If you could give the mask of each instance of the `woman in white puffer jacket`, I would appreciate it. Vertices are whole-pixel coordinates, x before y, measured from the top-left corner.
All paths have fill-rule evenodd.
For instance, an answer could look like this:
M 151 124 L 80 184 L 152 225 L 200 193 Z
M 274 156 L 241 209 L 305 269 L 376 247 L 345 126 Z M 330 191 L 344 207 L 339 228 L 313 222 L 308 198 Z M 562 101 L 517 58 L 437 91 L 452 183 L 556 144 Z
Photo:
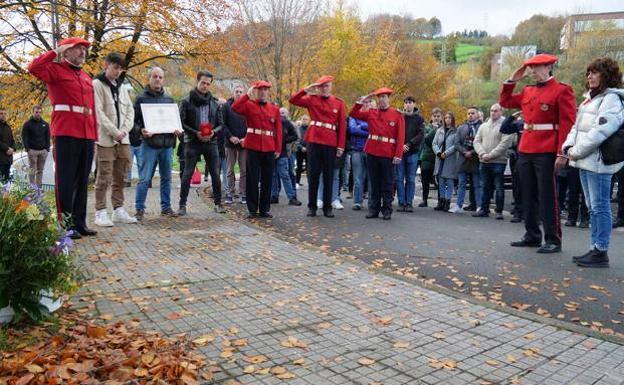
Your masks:
M 606 139 L 617 131 L 624 121 L 624 90 L 622 90 L 622 74 L 616 61 L 606 57 L 593 60 L 589 65 L 586 72 L 588 93 L 579 107 L 576 121 L 561 149 L 572 167 L 578 168 L 582 186 L 590 213 L 590 224 L 591 230 L 590 251 L 580 256 L 573 257 L 573 261 L 578 265 L 584 267 L 608 267 L 609 263 L 607 252 L 609 245 L 612 226 L 610 199 L 611 176 L 622 168 L 624 162 L 606 166 L 602 160 L 599 147 Z

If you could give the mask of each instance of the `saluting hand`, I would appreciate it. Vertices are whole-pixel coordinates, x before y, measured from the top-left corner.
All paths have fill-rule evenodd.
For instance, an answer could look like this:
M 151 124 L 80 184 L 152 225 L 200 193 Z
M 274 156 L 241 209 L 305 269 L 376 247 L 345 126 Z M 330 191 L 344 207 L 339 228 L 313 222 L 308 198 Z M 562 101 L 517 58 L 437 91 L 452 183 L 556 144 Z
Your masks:
M 308 94 L 316 92 L 315 91 L 316 87 L 318 87 L 318 85 L 317 83 L 313 83 L 309 85 L 303 88 L 305 89 L 302 90 Z
M 255 100 L 255 88 L 253 87 L 249 87 L 247 94 L 250 100 Z
M 56 48 L 55 51 L 59 56 L 68 49 L 74 46 L 71 44 L 63 44 L 65 45 L 61 45 Z
M 512 82 L 517 82 L 521 80 L 525 77 L 526 77 L 527 67 L 523 66 L 522 66 L 517 69 L 514 72 L 509 80 L 514 81 Z

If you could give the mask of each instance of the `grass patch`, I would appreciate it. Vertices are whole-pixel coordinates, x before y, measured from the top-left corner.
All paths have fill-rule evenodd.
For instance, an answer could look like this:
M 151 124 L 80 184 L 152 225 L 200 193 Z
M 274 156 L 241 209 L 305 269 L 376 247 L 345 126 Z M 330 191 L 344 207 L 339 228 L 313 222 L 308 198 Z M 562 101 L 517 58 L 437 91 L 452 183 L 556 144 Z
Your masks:
M 473 58 L 478 58 L 481 54 L 481 53 L 485 51 L 487 47 L 483 46 L 463 43 L 458 43 L 456 46 L 455 53 L 456 57 L 456 61 L 460 63 L 465 62 Z

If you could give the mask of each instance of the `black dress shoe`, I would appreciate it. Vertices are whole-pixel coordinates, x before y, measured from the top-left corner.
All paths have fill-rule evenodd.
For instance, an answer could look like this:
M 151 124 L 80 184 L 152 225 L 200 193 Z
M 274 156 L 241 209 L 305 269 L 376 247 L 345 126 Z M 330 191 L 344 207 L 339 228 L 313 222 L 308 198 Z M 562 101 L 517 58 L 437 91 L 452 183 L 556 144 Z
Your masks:
M 522 218 L 520 217 L 514 217 L 509 221 L 512 223 L 518 223 L 522 222 Z
M 514 241 L 509 244 L 513 247 L 540 247 L 541 245 L 541 241 L 532 241 L 524 239 L 519 240 L 521 241 Z
M 328 209 L 323 209 L 323 215 L 328 218 L 334 218 L 333 210 L 330 208 Z
M 93 236 L 97 235 L 97 231 L 93 230 L 90 229 L 86 227 L 81 227 L 83 228 L 77 228 L 75 229 L 80 235 L 85 236 Z
M 462 210 L 467 211 L 476 211 L 477 207 L 475 206 L 469 205 L 462 208 L 464 209 Z
M 609 259 L 606 251 L 601 251 L 594 248 L 587 254 L 580 258 L 575 261 L 576 264 L 581 267 L 596 268 L 605 268 L 609 267 Z
M 288 204 L 292 206 L 300 206 L 303 204 L 300 201 L 295 198 L 291 198 L 293 199 L 290 199 Z
M 544 254 L 549 254 L 554 253 L 561 252 L 561 245 L 558 245 L 550 243 L 546 243 L 540 247 L 537 251 L 537 253 Z
M 366 216 L 367 219 L 378 218 L 379 214 L 380 213 L 368 212 L 368 214 Z
M 259 215 L 260 218 L 273 218 L 273 215 L 271 213 L 265 212 L 261 212 Z
M 317 213 L 316 209 L 309 209 L 306 215 L 306 216 L 311 217 L 316 217 Z
M 78 232 L 76 230 L 72 230 L 70 235 L 68 236 L 73 240 L 82 239 L 82 235 Z
M 428 205 L 426 201 L 421 202 L 418 206 L 419 207 L 428 207 Z
M 593 253 L 594 249 L 592 247 L 592 249 L 585 253 L 585 254 L 578 256 L 574 256 L 573 255 L 572 260 L 575 264 L 578 260 L 582 259 L 587 258 L 587 256 Z
M 409 205 L 408 205 L 406 206 L 405 207 L 405 211 L 410 213 L 413 212 L 414 212 L 414 210 L 413 206 Z
M 406 210 L 406 206 L 402 205 L 399 205 L 396 211 L 399 212 L 405 212 Z
M 471 217 L 489 217 L 489 212 L 488 212 L 484 210 L 480 210 L 471 215 L 473 216 Z
M 258 214 L 256 213 L 249 212 L 247 216 L 248 219 L 253 219 L 258 217 Z
M 384 213 L 382 217 L 383 220 L 391 220 L 391 213 Z
M 617 218 L 616 221 L 613 222 L 612 227 L 612 228 L 623 227 L 624 225 L 624 218 Z
M 563 224 L 567 227 L 576 227 L 576 220 L 571 220 L 569 219 Z
M 578 226 L 580 228 L 589 228 L 589 222 L 586 220 L 581 220 L 581 221 Z

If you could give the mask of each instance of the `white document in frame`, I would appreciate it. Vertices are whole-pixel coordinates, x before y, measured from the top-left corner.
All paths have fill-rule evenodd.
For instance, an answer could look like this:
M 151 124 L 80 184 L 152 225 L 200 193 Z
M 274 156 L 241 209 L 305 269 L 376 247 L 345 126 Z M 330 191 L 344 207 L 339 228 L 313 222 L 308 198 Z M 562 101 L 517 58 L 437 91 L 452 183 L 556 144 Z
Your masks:
M 182 127 L 178 107 L 176 103 L 167 103 L 165 104 L 140 104 L 141 108 L 145 129 L 152 134 L 174 133 L 174 131 L 182 131 Z

